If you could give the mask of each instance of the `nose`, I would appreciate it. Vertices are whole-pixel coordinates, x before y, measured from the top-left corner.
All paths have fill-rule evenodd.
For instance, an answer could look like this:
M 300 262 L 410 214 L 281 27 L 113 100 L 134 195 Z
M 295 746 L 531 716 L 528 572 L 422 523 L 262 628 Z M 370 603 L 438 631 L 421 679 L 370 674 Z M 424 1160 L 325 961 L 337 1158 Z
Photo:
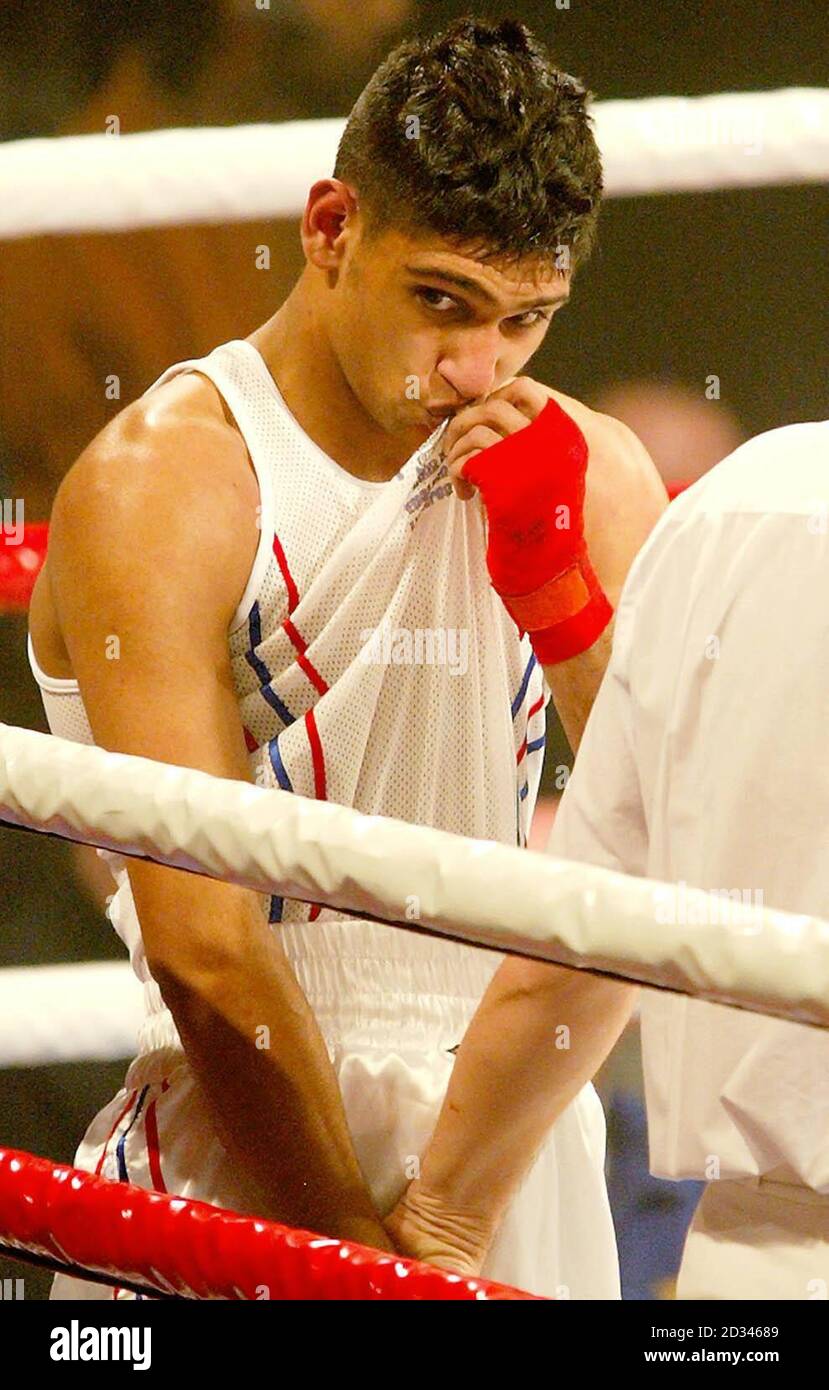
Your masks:
M 487 396 L 493 389 L 497 378 L 500 344 L 497 325 L 493 333 L 487 329 L 458 339 L 451 349 L 442 356 L 437 367 L 437 371 L 464 403 Z

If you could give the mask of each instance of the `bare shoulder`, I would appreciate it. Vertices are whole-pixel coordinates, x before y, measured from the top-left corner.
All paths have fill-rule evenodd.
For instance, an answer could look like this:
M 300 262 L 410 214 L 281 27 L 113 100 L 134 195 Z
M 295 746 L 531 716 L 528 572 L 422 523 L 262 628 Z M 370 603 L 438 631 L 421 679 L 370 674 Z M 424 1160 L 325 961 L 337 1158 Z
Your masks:
M 157 502 L 165 495 L 191 506 L 202 495 L 209 506 L 214 487 L 226 487 L 242 496 L 253 497 L 257 490 L 255 475 L 250 465 L 244 443 L 213 384 L 194 373 L 178 377 L 123 408 L 96 436 L 71 467 L 60 485 L 56 500 L 57 508 L 68 494 L 87 496 L 91 502 L 102 493 L 108 494 L 115 506 Z
M 193 560 L 200 559 L 198 571 L 214 575 L 220 604 L 243 592 L 258 540 L 259 487 L 242 438 L 212 383 L 194 373 L 177 377 L 124 408 L 92 441 L 65 475 L 55 499 L 50 526 L 50 569 L 54 578 L 88 563 L 128 562 L 137 582 L 150 571 L 164 574 L 184 584 L 194 575 Z

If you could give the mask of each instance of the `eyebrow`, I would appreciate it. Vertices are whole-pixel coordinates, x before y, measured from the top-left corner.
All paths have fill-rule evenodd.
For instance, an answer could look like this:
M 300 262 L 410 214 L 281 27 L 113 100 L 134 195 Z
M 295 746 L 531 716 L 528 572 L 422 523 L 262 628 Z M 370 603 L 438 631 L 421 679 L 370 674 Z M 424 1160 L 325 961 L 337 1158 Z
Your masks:
M 491 304 L 499 304 L 498 299 L 490 290 L 477 282 L 461 274 L 436 267 L 407 265 L 403 268 L 414 276 L 440 280 L 465 290 Z M 569 296 L 569 291 L 557 296 L 537 299 L 518 313 L 526 312 L 532 309 L 565 303 Z

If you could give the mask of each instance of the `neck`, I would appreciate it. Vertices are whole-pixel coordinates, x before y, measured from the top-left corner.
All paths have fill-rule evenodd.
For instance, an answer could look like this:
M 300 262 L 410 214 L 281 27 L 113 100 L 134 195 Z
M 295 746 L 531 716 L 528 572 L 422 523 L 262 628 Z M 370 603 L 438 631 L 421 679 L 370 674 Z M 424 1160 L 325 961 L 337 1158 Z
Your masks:
M 394 476 L 409 456 L 404 442 L 389 435 L 366 413 L 352 391 L 327 338 L 316 318 L 301 278 L 277 313 L 247 339 L 259 350 L 288 407 L 304 431 L 327 454 L 346 471 L 363 481 L 386 481 Z

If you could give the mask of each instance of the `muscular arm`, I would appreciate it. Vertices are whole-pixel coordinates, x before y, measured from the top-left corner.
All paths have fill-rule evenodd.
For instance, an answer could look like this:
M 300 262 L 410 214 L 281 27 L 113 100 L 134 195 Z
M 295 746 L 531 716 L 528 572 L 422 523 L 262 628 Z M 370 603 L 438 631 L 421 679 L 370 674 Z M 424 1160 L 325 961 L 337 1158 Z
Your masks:
M 607 1057 L 631 1015 L 637 989 L 554 965 L 511 958 L 496 973 L 461 1044 L 435 1131 L 422 1159 L 420 1176 L 403 1198 L 420 1225 L 428 1227 L 432 1216 L 451 1238 L 452 1246 L 471 1255 L 474 1269 L 479 1267 L 507 1206 L 553 1124 Z
M 423 1158 L 420 1179 L 411 1185 L 389 1225 L 400 1239 L 417 1224 L 416 1238 L 422 1258 L 428 1258 L 430 1228 L 438 1233 L 448 1217 L 453 1247 L 469 1252 L 472 1270 L 478 1266 L 503 1213 L 551 1126 L 585 1083 L 595 1075 L 622 1032 L 635 1003 L 636 988 L 543 962 L 509 957 L 500 965 L 460 1045 L 447 1094 L 432 1138 Z M 667 503 L 665 489 L 647 452 L 630 429 L 554 392 L 588 438 L 590 453 L 586 484 L 585 529 L 591 561 L 614 610 L 633 559 Z M 575 753 L 611 655 L 612 624 L 589 650 L 569 661 L 543 668 L 567 736 Z
M 242 594 L 258 541 L 252 476 L 229 431 L 209 423 L 154 422 L 111 427 L 74 466 L 60 490 L 53 514 L 49 558 L 50 581 L 61 630 L 97 743 L 104 748 L 200 769 L 218 777 L 252 781 L 232 677 L 226 633 Z M 353 1149 L 336 1079 L 313 1015 L 266 915 L 267 900 L 249 890 L 135 859 L 128 870 L 149 966 L 173 1017 L 221 1141 L 261 1201 L 259 1214 L 335 1236 L 392 1248 L 376 1215 Z

